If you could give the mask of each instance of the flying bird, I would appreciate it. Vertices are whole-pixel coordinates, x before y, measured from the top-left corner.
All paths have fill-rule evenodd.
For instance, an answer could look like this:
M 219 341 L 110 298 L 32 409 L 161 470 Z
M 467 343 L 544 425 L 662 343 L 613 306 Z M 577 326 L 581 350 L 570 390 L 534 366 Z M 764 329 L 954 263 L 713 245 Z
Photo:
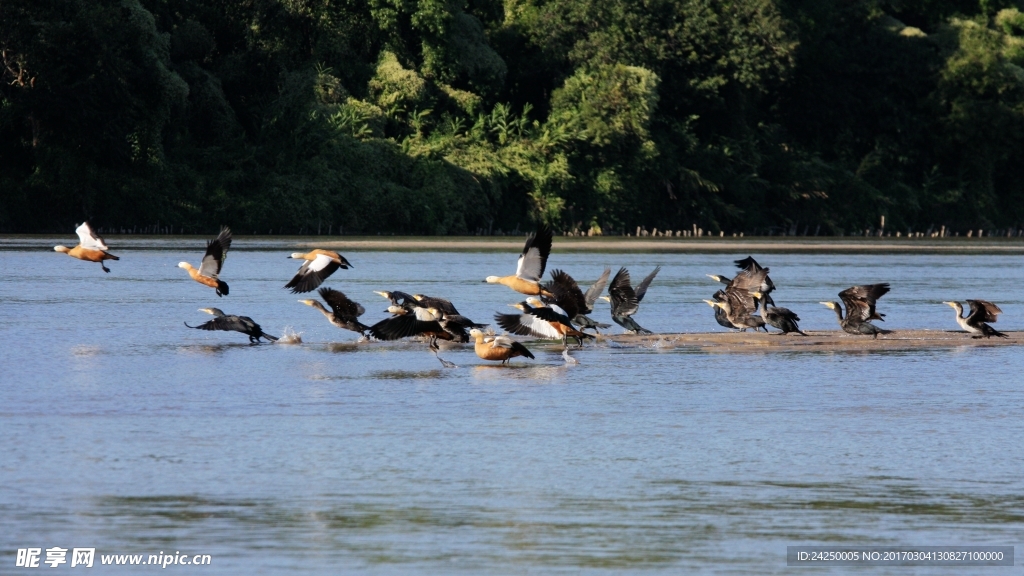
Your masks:
M 229 227 L 222 227 L 221 231 L 217 238 L 208 242 L 207 249 L 198 270 L 187 262 L 179 262 L 178 267 L 185 269 L 193 280 L 207 286 L 214 288 L 218 296 L 229 294 L 229 288 L 227 283 L 219 279 L 219 275 L 228 250 L 231 244 L 232 236 Z
M 215 316 L 213 319 L 197 326 L 191 326 L 185 323 L 187 327 L 196 329 L 209 330 L 234 331 L 243 333 L 248 335 L 251 343 L 258 343 L 260 338 L 266 338 L 271 341 L 275 341 L 279 338 L 264 333 L 259 325 L 247 316 L 227 315 L 218 308 L 202 308 L 198 310 Z
M 497 276 L 489 276 L 484 280 L 488 283 L 495 283 L 505 285 L 513 290 L 526 295 L 549 295 L 540 284 L 552 246 L 553 234 L 549 226 L 543 225 L 535 232 L 528 237 L 518 261 L 515 275 L 501 277 Z
M 292 253 L 288 258 L 305 260 L 295 276 L 284 286 L 291 289 L 291 293 L 305 293 L 316 289 L 321 283 L 338 269 L 347 269 L 353 266 L 345 258 L 336 252 L 319 249 L 315 249 L 308 253 Z
M 120 260 L 118 257 L 107 252 L 108 248 L 103 239 L 93 229 L 87 221 L 76 228 L 76 232 L 80 240 L 79 244 L 72 248 L 61 245 L 55 246 L 54 250 L 84 261 L 100 263 L 102 270 L 107 273 L 111 272 L 102 262 L 106 260 Z
M 330 310 L 326 309 L 319 301 L 312 299 L 299 300 L 299 302 L 317 309 L 326 317 L 331 324 L 339 328 L 354 331 L 363 335 L 369 328 L 358 321 L 358 317 L 365 313 L 363 306 L 351 300 L 342 292 L 325 287 L 317 291 L 330 308 Z
M 651 334 L 652 332 L 640 326 L 632 317 L 639 309 L 639 304 L 643 299 L 649 286 L 662 267 L 657 266 L 649 275 L 642 280 L 635 290 L 631 287 L 631 280 L 628 270 L 622 267 L 613 278 L 608 289 L 609 295 L 601 298 L 610 302 L 612 319 L 629 333 L 646 334 Z

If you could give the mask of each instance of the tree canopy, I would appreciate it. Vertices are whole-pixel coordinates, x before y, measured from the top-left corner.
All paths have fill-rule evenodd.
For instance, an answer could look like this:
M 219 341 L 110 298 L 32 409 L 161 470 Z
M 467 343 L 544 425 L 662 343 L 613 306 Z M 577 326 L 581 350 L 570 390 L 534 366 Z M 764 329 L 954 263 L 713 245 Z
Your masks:
M 162 223 L 187 232 L 211 231 L 222 223 L 258 233 L 329 229 L 351 233 L 462 234 L 482 229 L 525 230 L 541 220 L 561 229 L 630 230 L 637 226 L 756 232 L 813 228 L 823 234 L 847 234 L 877 225 L 882 215 L 891 229 L 1021 227 L 1024 216 L 1024 4 L 1005 0 L 309 0 L 4 0 L 0 5 L 0 231 L 21 232 L 64 230 L 86 218 L 107 229 Z

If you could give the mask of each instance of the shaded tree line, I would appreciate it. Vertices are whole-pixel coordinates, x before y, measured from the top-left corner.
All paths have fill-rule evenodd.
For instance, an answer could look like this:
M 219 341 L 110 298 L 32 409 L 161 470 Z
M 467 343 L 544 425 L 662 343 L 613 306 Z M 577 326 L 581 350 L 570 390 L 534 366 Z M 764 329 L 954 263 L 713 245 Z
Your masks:
M 884 215 L 889 229 L 1017 228 L 1024 224 L 1024 15 L 1020 1 L 998 0 L 207 0 L 4 0 L 0 5 L 0 231 L 13 232 L 63 231 L 86 218 L 107 229 L 160 223 L 176 231 L 207 232 L 226 222 L 240 232 L 457 234 L 528 228 L 540 220 L 562 229 L 608 231 L 647 227 L 757 232 L 813 228 L 823 234 L 847 234 L 877 226 Z

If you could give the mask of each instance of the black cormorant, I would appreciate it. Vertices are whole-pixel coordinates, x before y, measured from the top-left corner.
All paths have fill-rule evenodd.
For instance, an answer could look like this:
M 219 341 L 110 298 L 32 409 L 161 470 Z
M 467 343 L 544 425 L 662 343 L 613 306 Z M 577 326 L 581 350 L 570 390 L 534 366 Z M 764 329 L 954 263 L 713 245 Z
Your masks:
M 249 336 L 250 342 L 254 343 L 258 343 L 260 338 L 266 338 L 271 341 L 276 341 L 278 338 L 265 333 L 261 329 L 260 325 L 247 316 L 227 315 L 217 308 L 203 308 L 198 310 L 215 316 L 215 318 L 197 326 L 191 326 L 185 323 L 187 327 L 195 329 L 210 330 L 235 331 L 243 333 Z
M 955 309 L 957 323 L 974 338 L 988 338 L 994 336 L 1008 338 L 1009 336 L 996 330 L 987 324 L 987 322 L 996 322 L 998 314 L 1002 313 L 1001 309 L 996 305 L 990 302 L 982 300 L 968 300 L 967 301 L 971 312 L 963 318 L 963 306 L 958 302 L 943 302 Z

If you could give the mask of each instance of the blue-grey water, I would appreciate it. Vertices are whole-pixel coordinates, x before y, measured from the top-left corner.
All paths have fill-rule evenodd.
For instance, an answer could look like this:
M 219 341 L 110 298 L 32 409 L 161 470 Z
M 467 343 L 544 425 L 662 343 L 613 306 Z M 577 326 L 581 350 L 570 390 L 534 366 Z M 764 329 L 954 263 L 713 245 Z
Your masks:
M 533 344 L 537 360 L 515 359 L 511 368 L 484 364 L 468 346 L 441 351 L 458 368 L 444 369 L 422 342 L 360 343 L 282 288 L 298 267 L 284 242 L 237 239 L 223 269 L 232 293 L 221 299 L 175 266 L 183 259 L 197 265 L 206 244 L 200 239 L 136 241 L 107 238 L 119 260 L 109 273 L 51 250 L 71 238 L 20 238 L 0 240 L 0 438 L 0 573 L 14 572 L 17 548 L 96 547 L 95 573 L 145 573 L 155 568 L 100 567 L 100 554 L 210 554 L 209 567 L 168 567 L 181 573 L 573 574 L 586 573 L 786 573 L 786 546 L 802 544 L 877 545 L 1018 545 L 1024 533 L 1024 354 L 1018 346 L 946 348 L 867 352 L 731 352 L 596 344 L 573 352 L 580 365 L 566 366 L 558 346 Z M 833 313 L 817 303 L 856 283 L 890 282 L 894 288 L 879 304 L 889 328 L 957 329 L 947 299 L 988 298 L 1004 309 L 997 329 L 1024 329 L 1024 268 L 1019 255 L 915 254 L 795 254 L 754 253 L 773 273 L 776 303 L 799 312 L 806 330 L 836 329 Z M 354 265 L 325 282 L 365 305 L 367 324 L 385 317 L 386 301 L 373 290 L 401 290 L 451 298 L 465 315 L 484 323 L 519 299 L 507 288 L 482 283 L 483 276 L 513 272 L 517 254 L 450 252 L 343 252 Z M 635 280 L 662 266 L 635 319 L 655 332 L 721 331 L 703 300 L 718 288 L 705 273 L 730 274 L 741 252 L 705 254 L 553 253 L 548 268 L 564 268 L 587 287 L 605 267 L 629 266 Z M 270 334 L 301 333 L 302 344 L 250 346 L 242 334 L 191 330 L 182 325 L 210 319 L 196 309 L 210 306 L 253 317 Z M 875 567 L 871 574 L 961 574 L 964 569 Z M 1019 575 L 1019 568 L 973 568 L 974 573 Z M 609 322 L 606 304 L 594 316 Z

